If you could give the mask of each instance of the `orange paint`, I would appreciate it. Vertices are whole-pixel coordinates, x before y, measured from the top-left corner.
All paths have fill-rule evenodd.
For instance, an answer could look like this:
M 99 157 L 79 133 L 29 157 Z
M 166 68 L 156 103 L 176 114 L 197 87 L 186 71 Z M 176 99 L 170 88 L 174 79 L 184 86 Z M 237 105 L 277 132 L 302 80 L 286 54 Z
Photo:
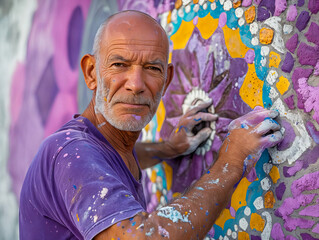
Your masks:
M 254 20 L 256 15 L 255 6 L 252 6 L 246 10 L 245 13 L 245 18 L 247 23 L 252 23 Z
M 238 1 L 234 1 L 233 4 L 233 8 L 239 8 L 237 7 L 241 6 L 241 0 L 236 0 Z
M 262 28 L 259 33 L 259 37 L 260 41 L 261 44 L 265 44 L 267 45 L 271 43 L 273 39 L 274 33 L 274 31 L 272 29 L 268 28 Z
M 175 4 L 175 8 L 178 9 L 182 6 L 182 0 L 176 0 Z
M 273 208 L 274 204 L 276 201 L 274 195 L 272 191 L 269 191 L 265 194 L 264 199 L 264 204 L 265 208 Z

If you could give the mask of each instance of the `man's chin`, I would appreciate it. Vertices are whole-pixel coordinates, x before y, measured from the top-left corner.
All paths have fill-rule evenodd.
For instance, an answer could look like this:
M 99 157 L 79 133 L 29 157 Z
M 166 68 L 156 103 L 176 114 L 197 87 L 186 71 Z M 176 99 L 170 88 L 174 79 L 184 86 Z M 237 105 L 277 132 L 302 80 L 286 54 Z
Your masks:
M 137 131 L 141 131 L 148 123 L 149 122 L 148 119 L 144 119 L 140 116 L 134 115 L 136 116 L 134 116 L 127 118 L 127 117 L 123 119 L 119 120 L 112 119 L 108 119 L 108 122 L 114 127 L 120 130 L 125 131 L 133 131 L 133 132 Z

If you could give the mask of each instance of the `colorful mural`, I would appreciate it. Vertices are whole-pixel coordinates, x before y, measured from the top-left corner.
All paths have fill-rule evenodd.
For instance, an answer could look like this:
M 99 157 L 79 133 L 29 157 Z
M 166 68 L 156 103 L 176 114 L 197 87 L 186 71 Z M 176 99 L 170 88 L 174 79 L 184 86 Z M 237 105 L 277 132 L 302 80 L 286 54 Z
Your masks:
M 188 107 L 208 98 L 213 99 L 213 106 L 206 110 L 219 114 L 219 120 L 210 126 L 214 131 L 210 137 L 194 154 L 167 161 L 143 172 L 149 212 L 164 205 L 185 191 L 194 181 L 200 177 L 217 158 L 219 148 L 227 132 L 227 126 L 231 120 L 246 113 L 256 106 L 277 109 L 280 113 L 285 139 L 279 146 L 264 153 L 252 172 L 241 180 L 227 207 L 218 219 L 206 239 L 296 239 L 319 240 L 319 137 L 319 0 L 313 0 L 165 0 L 121 0 L 103 1 L 93 0 L 43 1 L 21 1 L 12 5 L 9 0 L 0 4 L 10 14 L 5 15 L 5 10 L 0 11 L 4 17 L 0 22 L 8 36 L 12 26 L 19 22 L 17 30 L 21 33 L 8 38 L 1 38 L 1 42 L 11 47 L 0 60 L 4 66 L 9 55 L 16 56 L 8 62 L 9 72 L 0 67 L 6 78 L 1 80 L 9 88 L 0 96 L 5 103 L 10 98 L 10 108 L 6 104 L 0 105 L 2 111 L 7 118 L 2 126 L 4 134 L 1 139 L 4 143 L 0 163 L 8 172 L 1 173 L 0 203 L 3 214 L 0 218 L 4 225 L 0 232 L 0 239 L 17 239 L 17 205 L 11 205 L 12 211 L 5 210 L 12 198 L 18 200 L 23 178 L 42 139 L 53 132 L 76 113 L 83 111 L 92 95 L 86 88 L 79 66 L 80 57 L 91 50 L 95 33 L 100 23 L 111 14 L 121 10 L 134 9 L 148 13 L 159 21 L 167 32 L 170 40 L 170 60 L 175 66 L 174 79 L 153 120 L 142 132 L 141 141 L 163 141 L 176 125 L 179 118 Z M 19 55 L 13 47 L 15 42 L 20 42 Z M 23 25 L 22 16 L 16 15 L 26 8 Z M 10 218 L 10 226 L 4 222 Z M 204 126 L 197 126 L 195 132 Z

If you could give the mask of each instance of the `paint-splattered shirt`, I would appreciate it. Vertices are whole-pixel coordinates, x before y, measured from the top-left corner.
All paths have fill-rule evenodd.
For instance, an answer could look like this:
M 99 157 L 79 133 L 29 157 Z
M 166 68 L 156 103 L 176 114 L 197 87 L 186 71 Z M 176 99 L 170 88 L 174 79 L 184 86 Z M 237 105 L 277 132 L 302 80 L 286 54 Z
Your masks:
M 51 239 L 91 239 L 101 231 L 122 220 L 129 218 L 146 209 L 146 205 L 141 182 L 135 180 L 120 156 L 91 122 L 86 118 L 79 116 L 70 121 L 54 134 L 47 138 L 42 144 L 29 169 L 24 182 L 20 198 L 20 240 Z

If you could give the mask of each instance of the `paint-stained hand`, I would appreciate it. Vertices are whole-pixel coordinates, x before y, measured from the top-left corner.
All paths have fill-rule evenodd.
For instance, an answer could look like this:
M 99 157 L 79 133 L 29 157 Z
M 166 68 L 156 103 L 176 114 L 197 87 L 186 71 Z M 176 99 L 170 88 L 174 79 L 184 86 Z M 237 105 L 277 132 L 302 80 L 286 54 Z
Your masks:
M 195 151 L 200 144 L 209 138 L 212 133 L 212 129 L 209 127 L 209 123 L 218 119 L 218 116 L 204 111 L 213 103 L 210 101 L 208 102 L 204 102 L 195 107 L 188 110 L 180 119 L 178 124 L 173 131 L 170 136 L 167 142 L 166 142 L 175 154 L 175 156 L 184 155 L 190 154 Z M 204 128 L 200 128 L 195 131 L 195 127 L 200 125 Z
M 239 173 L 247 174 L 254 166 L 259 159 L 263 151 L 268 148 L 275 146 L 282 141 L 283 137 L 282 133 L 280 131 L 281 127 L 274 119 L 278 117 L 279 113 L 274 110 L 268 110 L 261 107 L 256 107 L 253 111 L 231 122 L 228 128 L 229 132 L 220 150 L 220 155 L 230 164 L 236 167 Z

